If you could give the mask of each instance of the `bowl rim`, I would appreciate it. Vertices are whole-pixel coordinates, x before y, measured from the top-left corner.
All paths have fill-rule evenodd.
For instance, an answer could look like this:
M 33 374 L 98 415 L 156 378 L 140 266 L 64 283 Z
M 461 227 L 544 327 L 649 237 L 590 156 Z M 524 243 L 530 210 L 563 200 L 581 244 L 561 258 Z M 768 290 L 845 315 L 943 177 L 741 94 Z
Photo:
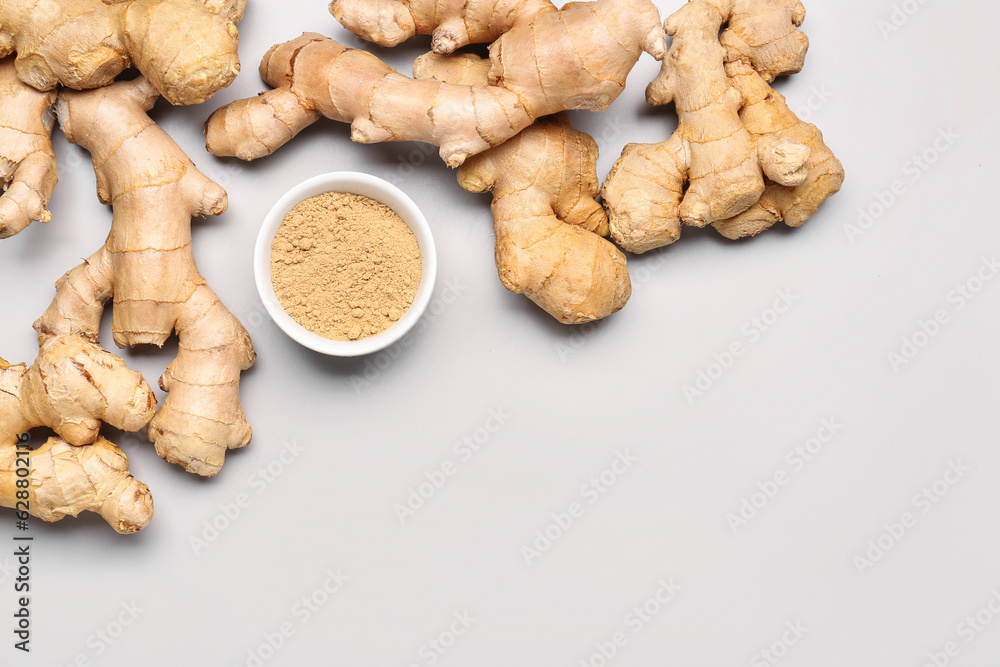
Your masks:
M 423 213 L 408 195 L 395 185 L 386 180 L 363 172 L 349 171 L 335 171 L 314 176 L 292 187 L 274 204 L 264 218 L 259 230 L 254 250 L 254 278 L 259 296 L 269 317 L 291 338 L 305 347 L 330 356 L 351 357 L 369 354 L 384 349 L 397 342 L 410 331 L 420 319 L 430 300 L 436 280 L 437 258 L 432 232 Z M 327 192 L 346 192 L 371 198 L 389 207 L 406 223 L 416 238 L 421 256 L 421 278 L 412 304 L 392 326 L 377 335 L 352 341 L 332 340 L 310 331 L 293 319 L 282 306 L 274 290 L 271 274 L 272 243 L 287 213 L 302 201 Z

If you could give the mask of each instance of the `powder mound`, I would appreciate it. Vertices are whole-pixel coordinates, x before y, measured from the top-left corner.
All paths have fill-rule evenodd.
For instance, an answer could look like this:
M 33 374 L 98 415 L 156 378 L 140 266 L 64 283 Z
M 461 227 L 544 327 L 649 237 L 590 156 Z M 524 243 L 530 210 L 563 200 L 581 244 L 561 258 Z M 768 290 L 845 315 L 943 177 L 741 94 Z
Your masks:
M 376 335 L 392 326 L 412 304 L 421 276 L 420 254 L 416 238 L 400 217 L 388 207 L 370 198 L 349 193 L 329 192 L 304 200 L 287 214 L 272 244 L 271 270 L 273 286 L 280 302 L 290 316 L 310 331 L 332 340 L 355 340 Z

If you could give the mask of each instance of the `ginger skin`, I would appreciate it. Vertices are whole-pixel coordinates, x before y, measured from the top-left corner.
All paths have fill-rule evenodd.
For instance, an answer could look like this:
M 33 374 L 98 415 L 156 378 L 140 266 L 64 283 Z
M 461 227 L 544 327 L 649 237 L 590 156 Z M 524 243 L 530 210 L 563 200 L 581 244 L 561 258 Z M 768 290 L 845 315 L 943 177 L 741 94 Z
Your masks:
M 75 335 L 50 337 L 42 346 L 38 357 L 30 369 L 23 364 L 12 365 L 0 358 L 0 506 L 18 508 L 18 481 L 17 468 L 28 468 L 28 505 L 31 514 L 50 522 L 85 511 L 97 512 L 119 533 L 133 533 L 145 526 L 152 517 L 153 505 L 148 488 L 128 473 L 126 455 L 117 447 L 98 435 L 101 421 L 125 430 L 138 430 L 153 416 L 156 400 L 141 375 L 127 369 L 122 359 Z M 17 447 L 20 434 L 38 426 L 51 427 L 60 437 L 49 438 L 45 444 L 32 452 Z
M 239 402 L 239 374 L 251 366 L 255 357 L 249 337 L 240 323 L 222 304 L 196 269 L 191 247 L 191 216 L 219 215 L 227 206 L 226 191 L 199 172 L 179 147 L 147 115 L 159 94 L 143 77 L 87 92 L 61 90 L 56 106 L 59 121 L 68 139 L 92 152 L 100 201 L 113 206 L 112 228 L 104 246 L 58 281 L 55 299 L 35 324 L 41 346 L 54 336 L 76 335 L 95 343 L 105 302 L 113 298 L 113 336 L 119 347 L 147 344 L 162 345 L 175 330 L 179 337 L 179 352 L 158 383 L 169 395 L 148 426 L 148 435 L 161 457 L 199 475 L 214 476 L 223 463 L 226 450 L 248 444 L 252 433 Z
M 540 119 L 509 141 L 467 160 L 458 170 L 459 185 L 472 192 L 492 192 L 496 262 L 500 279 L 510 292 L 522 293 L 563 324 L 581 324 L 606 317 L 622 309 L 632 293 L 625 255 L 601 235 L 607 233 L 607 218 L 596 199 L 598 188 L 596 172 L 597 145 L 591 137 L 574 129 L 565 114 Z
M 59 85 L 82 90 L 104 86 L 110 83 L 132 62 L 167 100 L 176 105 L 196 104 L 208 100 L 214 93 L 230 84 L 239 72 L 237 23 L 242 16 L 247 0 L 46 0 L 4 0 L 0 5 L 0 57 L 16 52 L 16 70 L 22 81 L 41 91 L 50 90 Z
M 450 54 L 460 47 L 476 43 L 492 43 L 514 27 L 516 22 L 528 22 L 538 13 L 558 11 L 551 0 L 334 0 L 329 5 L 331 14 L 346 28 L 360 37 L 383 46 L 393 47 L 416 35 L 432 34 L 432 52 L 443 55 Z
M 4 100 L 0 108 L 0 183 L 6 191 L 0 199 L 0 238 L 7 238 L 24 230 L 31 222 L 47 222 L 52 218 L 46 207 L 57 181 L 57 168 L 51 142 L 52 117 L 47 115 L 47 111 L 55 101 L 56 92 L 40 92 L 21 82 L 17 77 L 13 58 L 0 59 L 0 99 Z
M 28 502 L 31 514 L 47 522 L 55 522 L 67 516 L 76 516 L 85 511 L 97 513 L 119 534 L 136 533 L 148 524 L 153 514 L 153 499 L 146 485 L 133 477 L 128 471 L 128 461 L 123 451 L 102 436 L 90 445 L 76 447 L 59 438 L 53 437 L 27 455 L 30 485 Z M 17 508 L 16 486 L 18 465 L 16 444 L 0 445 L 0 506 Z
M 809 41 L 797 28 L 806 16 L 800 0 L 692 0 L 665 21 L 665 30 L 674 38 L 658 77 L 647 87 L 647 101 L 657 106 L 674 102 L 679 118 L 678 130 L 662 144 L 628 144 L 601 189 L 614 240 L 629 251 L 639 253 L 677 241 L 683 225 L 701 227 L 710 224 L 732 238 L 755 234 L 781 218 L 778 208 L 792 209 L 792 200 L 802 202 L 790 224 L 801 224 L 826 198 L 838 190 L 844 171 L 823 143 L 818 130 L 797 120 L 767 83 L 782 74 L 800 71 Z M 763 205 L 747 213 L 768 193 Z
M 764 194 L 750 209 L 729 219 L 715 222 L 711 225 L 726 238 L 735 239 L 755 235 L 781 221 L 790 227 L 799 227 L 814 214 L 826 199 L 839 191 L 844 179 L 844 170 L 840 162 L 823 141 L 822 134 L 815 125 L 801 121 L 788 107 L 783 96 L 768 85 L 762 76 L 745 63 L 738 61 L 726 64 L 727 72 L 745 100 L 740 116 L 746 128 L 754 135 L 772 135 L 786 137 L 810 147 L 810 155 L 804 166 L 808 176 L 798 185 L 783 185 L 767 179 Z
M 261 61 L 261 76 L 275 89 L 255 98 L 237 101 L 213 113 L 206 126 L 208 148 L 216 155 L 254 159 L 268 155 L 321 116 L 352 124 L 352 140 L 363 143 L 417 140 L 439 146 L 442 159 L 450 166 L 459 166 L 468 156 L 478 154 L 511 138 L 539 117 L 570 109 L 604 110 L 622 92 L 627 75 L 644 50 L 661 59 L 665 51 L 665 36 L 660 28 L 657 10 L 649 0 L 599 0 L 587 3 L 570 3 L 558 12 L 542 2 L 517 8 L 517 20 L 503 25 L 506 30 L 491 44 L 488 85 L 459 85 L 432 80 L 412 79 L 399 74 L 370 53 L 346 47 L 313 32 L 272 48 Z M 468 8 L 485 11 L 496 3 L 473 3 Z
M 503 285 L 513 293 L 522 293 L 563 324 L 578 324 L 606 317 L 620 310 L 630 297 L 631 287 L 624 255 L 602 236 L 608 233 L 607 217 L 597 200 L 598 182 L 596 173 L 597 145 L 591 137 L 574 129 L 565 113 L 540 119 L 507 142 L 470 158 L 458 169 L 459 185 L 472 192 L 492 192 L 496 265 Z M 434 79 L 462 85 L 478 85 L 485 81 L 490 63 L 473 55 L 443 56 L 431 52 L 415 60 L 414 74 L 417 79 Z
M 55 102 L 66 136 L 92 152 L 101 201 L 114 207 L 114 222 L 105 246 L 58 282 L 55 300 L 35 324 L 41 351 L 31 367 L 0 360 L 0 504 L 52 521 L 87 511 L 99 513 L 119 534 L 140 531 L 153 516 L 150 490 L 128 472 L 128 460 L 120 448 L 98 435 L 102 421 L 130 432 L 146 427 L 161 456 L 206 477 L 219 471 L 226 449 L 247 444 L 251 435 L 237 397 L 240 372 L 253 364 L 254 350 L 243 327 L 218 301 L 196 269 L 190 247 L 191 216 L 222 213 L 226 206 L 226 192 L 199 173 L 179 148 L 145 114 L 161 93 L 174 104 L 202 103 L 234 79 L 239 70 L 236 24 L 241 17 L 247 0 L 0 0 L 0 179 L 6 192 L 0 200 L 0 237 L 12 236 L 34 221 L 48 221 L 47 203 L 57 179 L 50 138 L 52 118 L 46 114 Z M 118 345 L 160 344 L 175 331 L 180 335 L 180 352 L 159 381 L 169 396 L 158 413 L 153 393 L 139 374 L 128 370 L 122 360 L 98 347 L 98 329 L 106 300 L 115 298 L 114 337 Z M 58 434 L 33 451 L 19 443 L 20 434 L 43 425 Z M 105 88 L 132 61 L 147 77 Z M 57 85 L 96 91 L 57 93 Z
M 52 218 L 46 208 L 58 177 L 50 139 L 52 120 L 46 110 L 55 102 L 57 85 L 86 90 L 108 85 L 132 62 L 171 104 L 185 105 L 203 102 L 233 81 L 239 71 L 237 22 L 242 18 L 246 0 L 0 0 L 0 183 L 6 192 L 0 200 L 0 239 L 15 235 L 34 221 L 47 222 Z

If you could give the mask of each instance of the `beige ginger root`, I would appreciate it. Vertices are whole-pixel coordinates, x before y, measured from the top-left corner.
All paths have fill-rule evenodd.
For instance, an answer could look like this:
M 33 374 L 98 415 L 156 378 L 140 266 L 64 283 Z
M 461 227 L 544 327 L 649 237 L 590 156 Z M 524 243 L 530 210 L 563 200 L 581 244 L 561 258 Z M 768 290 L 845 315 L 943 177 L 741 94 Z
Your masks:
M 367 40 L 388 47 L 395 46 L 416 35 L 432 34 L 432 51 L 443 55 L 452 53 L 456 48 L 477 43 L 492 43 L 514 27 L 516 22 L 528 22 L 539 13 L 558 11 L 550 0 L 333 0 L 328 7 L 335 18 L 350 31 Z
M 50 90 L 59 84 L 76 89 L 90 89 L 110 84 L 131 62 L 171 104 L 194 104 L 206 101 L 219 90 L 229 85 L 239 72 L 237 23 L 242 16 L 247 0 L 3 0 L 0 4 L 0 57 L 17 52 L 16 68 L 21 80 L 39 90 Z
M 727 63 L 726 68 L 732 80 L 745 99 L 740 115 L 745 127 L 755 136 L 771 135 L 785 137 L 810 147 L 810 154 L 805 166 L 808 175 L 801 183 L 794 185 L 783 185 L 768 179 L 762 197 L 750 209 L 731 218 L 713 223 L 713 227 L 725 237 L 735 239 L 755 235 L 782 220 L 789 227 L 799 227 L 814 214 L 825 200 L 839 191 L 844 179 L 844 168 L 823 141 L 822 134 L 815 125 L 801 121 L 788 107 L 783 96 L 768 85 L 752 67 L 741 61 Z
M 321 116 L 352 124 L 352 140 L 363 143 L 416 140 L 439 146 L 442 159 L 450 166 L 458 166 L 468 157 L 503 143 L 540 117 L 570 109 L 604 110 L 622 92 L 627 75 L 644 50 L 661 59 L 665 51 L 665 40 L 656 9 L 649 0 L 597 0 L 589 3 L 573 2 L 557 12 L 544 3 L 517 6 L 518 19 L 490 45 L 489 85 L 459 85 L 432 80 L 415 80 L 397 73 L 371 53 L 346 47 L 313 32 L 272 48 L 261 61 L 260 74 L 275 89 L 255 98 L 235 102 L 213 113 L 206 126 L 208 148 L 216 155 L 252 159 L 267 156 Z M 467 9 L 485 12 L 498 3 L 470 3 Z
M 563 324 L 578 324 L 602 318 L 620 310 L 630 297 L 631 287 L 624 255 L 603 237 L 608 233 L 607 217 L 597 200 L 598 182 L 596 173 L 597 145 L 589 135 L 574 129 L 565 113 L 540 119 L 507 142 L 468 159 L 458 170 L 459 185 L 472 192 L 492 192 L 496 264 L 501 281 L 510 292 L 523 293 Z M 419 57 L 413 66 L 416 79 L 435 79 L 463 85 L 480 85 L 486 78 L 490 63 L 473 55 L 442 56 L 432 53 Z
M 158 383 L 169 394 L 147 429 L 161 457 L 203 476 L 215 475 L 223 463 L 226 450 L 247 444 L 252 433 L 239 402 L 239 373 L 253 365 L 254 353 L 247 332 L 207 286 L 195 265 L 191 247 L 191 216 L 218 215 L 227 207 L 226 191 L 201 174 L 178 146 L 146 114 L 157 98 L 157 92 L 143 77 L 87 92 L 61 90 L 56 106 L 59 121 L 68 139 L 92 153 L 100 201 L 113 206 L 113 224 L 105 245 L 58 281 L 56 298 L 35 325 L 41 344 L 56 336 L 77 335 L 96 344 L 104 302 L 113 298 L 113 336 L 119 347 L 147 344 L 162 345 L 175 330 L 179 337 L 179 352 Z
M 767 83 L 779 75 L 801 70 L 809 40 L 797 29 L 806 13 L 799 0 L 692 0 L 665 21 L 665 30 L 674 38 L 659 75 L 646 89 L 649 104 L 675 104 L 679 118 L 678 130 L 662 144 L 629 144 L 601 189 L 615 241 L 629 251 L 640 252 L 671 243 L 679 238 L 682 224 L 700 227 L 713 223 L 727 235 L 736 237 L 761 231 L 764 217 L 775 221 L 777 193 L 811 202 L 799 208 L 800 216 L 788 218 L 789 224 L 802 224 L 801 212 L 814 208 L 837 189 L 844 173 L 813 127 L 789 120 L 791 113 Z M 755 206 L 769 187 L 766 216 L 759 209 L 735 223 L 723 223 Z M 735 80 L 730 75 L 735 63 L 743 63 L 742 74 L 755 74 Z
M 57 181 L 57 169 L 51 142 L 53 119 L 47 112 L 56 99 L 56 91 L 40 92 L 21 82 L 17 77 L 13 58 L 0 59 L 0 121 L 0 183 L 6 191 L 0 199 L 0 238 L 6 238 L 18 233 L 34 221 L 47 222 L 52 218 L 46 206 Z
M 30 368 L 22 364 L 12 365 L 0 358 L 0 506 L 19 509 L 50 522 L 86 511 L 99 513 L 119 534 L 139 531 L 152 518 L 153 504 L 148 488 L 128 473 L 126 456 L 118 447 L 98 436 L 101 420 L 124 430 L 137 430 L 147 423 L 155 411 L 155 398 L 140 374 L 128 370 L 120 358 L 75 335 L 51 337 L 42 344 L 38 357 Z M 18 447 L 20 434 L 39 426 L 48 426 L 60 434 L 33 451 Z
M 596 170 L 597 145 L 591 137 L 573 128 L 567 116 L 561 114 L 543 118 L 505 143 L 470 159 L 458 170 L 459 185 L 472 192 L 492 192 L 496 262 L 500 279 L 510 292 L 523 293 L 562 324 L 580 324 L 607 317 L 624 307 L 632 292 L 625 256 L 601 234 L 607 234 L 607 219 L 596 200 L 598 189 Z

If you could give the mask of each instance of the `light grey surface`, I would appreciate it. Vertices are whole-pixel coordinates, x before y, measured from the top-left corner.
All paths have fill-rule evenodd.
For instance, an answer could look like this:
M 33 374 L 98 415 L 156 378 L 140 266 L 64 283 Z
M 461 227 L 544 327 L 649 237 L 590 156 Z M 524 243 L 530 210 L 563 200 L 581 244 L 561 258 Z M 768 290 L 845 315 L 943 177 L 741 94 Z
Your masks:
M 214 159 L 203 150 L 201 126 L 211 109 L 262 89 L 254 65 L 269 45 L 313 29 L 356 44 L 326 12 L 325 1 L 252 2 L 240 34 L 244 71 L 233 86 L 202 107 L 155 110 L 155 118 L 231 196 L 226 215 L 195 223 L 195 252 L 201 272 L 252 334 L 260 360 L 244 377 L 242 399 L 255 431 L 250 447 L 231 454 L 217 479 L 199 480 L 161 461 L 147 442 L 121 438 L 135 474 L 154 491 L 157 515 L 141 534 L 120 538 L 98 519 L 67 520 L 49 527 L 33 520 L 33 653 L 23 657 L 6 629 L 0 664 L 244 665 L 285 622 L 293 632 L 263 665 L 463 665 L 601 665 L 600 650 L 620 632 L 626 641 L 608 663 L 621 666 L 770 665 L 760 651 L 802 635 L 779 661 L 788 667 L 919 665 L 995 666 L 1000 650 L 1000 620 L 988 609 L 971 621 L 1000 591 L 998 430 L 997 279 L 961 308 L 949 294 L 996 254 L 997 101 L 987 29 L 1000 21 L 996 4 L 809 0 L 810 54 L 804 72 L 779 85 L 795 109 L 814 101 L 811 116 L 848 169 L 847 185 L 805 227 L 738 243 L 690 230 L 669 250 L 629 260 L 636 291 L 626 309 L 598 326 L 567 329 L 499 284 L 493 264 L 488 197 L 465 193 L 438 159 L 416 144 L 357 146 L 341 124 L 321 122 L 270 158 L 248 166 Z M 263 213 L 292 185 L 319 172 L 353 168 L 393 179 L 423 208 L 434 229 L 440 253 L 439 288 L 427 328 L 391 353 L 354 361 L 334 361 L 300 348 L 265 319 L 252 282 L 251 253 Z M 111 213 L 97 203 L 89 158 L 58 137 L 61 181 L 52 204 L 53 220 L 0 243 L 4 314 L 0 321 L 0 354 L 13 362 L 35 358 L 33 322 L 53 296 L 52 282 L 103 243 Z M 574 122 L 599 138 L 602 179 L 626 142 L 665 140 L 675 121 L 672 112 L 645 107 L 642 90 L 658 66 L 644 55 L 622 96 L 604 116 L 577 114 Z M 458 471 L 403 525 L 393 508 L 448 460 Z M 521 550 L 575 501 L 584 513 L 530 566 Z M 898 373 L 887 358 L 940 309 L 949 320 Z M 682 391 L 736 340 L 747 350 L 692 404 Z M 751 520 L 735 532 L 726 517 L 781 471 L 789 477 Z M 861 236 L 849 241 L 848 226 L 898 179 L 906 190 Z M 196 553 L 191 542 L 242 493 L 252 501 L 210 545 Z M 584 486 L 622 452 L 636 459 L 597 500 Z M 949 129 L 959 136 L 916 181 L 906 165 Z M 174 351 L 125 352 L 125 359 L 153 384 Z M 825 418 L 843 426 L 800 470 L 794 450 L 816 434 Z M 748 334 L 782 290 L 795 301 L 755 342 Z M 663 580 L 680 588 L 641 628 L 632 609 L 655 597 Z M 10 625 L 14 599 L 9 556 L 0 556 L 0 612 Z M 936 503 L 918 498 L 953 466 L 968 468 Z M 504 424 L 466 461 L 464 438 L 482 439 L 491 411 L 502 411 Z M 448 638 L 457 613 L 475 619 L 442 655 L 428 642 Z M 404 72 L 420 48 L 378 52 Z M 895 6 L 915 12 L 885 37 L 878 22 L 890 19 Z M 870 568 L 857 563 L 879 539 L 891 548 Z M 331 570 L 349 578 L 336 593 L 319 594 Z M 882 536 L 906 511 L 914 518 L 899 538 Z M 0 539 L 9 541 L 15 519 L 0 514 Z M 314 595 L 326 603 L 305 615 L 299 599 Z M 302 449 L 280 462 L 285 442 Z M 262 485 L 259 469 L 282 472 Z M 108 318 L 101 339 L 113 350 Z M 681 3 L 660 1 L 664 17 Z

